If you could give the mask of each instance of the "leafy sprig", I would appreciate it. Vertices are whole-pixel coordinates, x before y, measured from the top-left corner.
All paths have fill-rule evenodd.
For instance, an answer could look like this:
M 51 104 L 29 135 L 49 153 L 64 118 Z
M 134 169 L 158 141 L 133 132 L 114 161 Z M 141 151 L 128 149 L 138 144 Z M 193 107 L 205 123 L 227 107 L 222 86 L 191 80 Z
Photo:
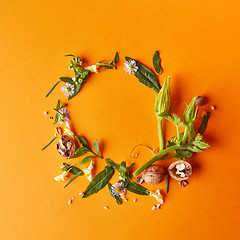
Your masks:
M 153 66 L 158 75 L 155 74 L 153 71 L 141 63 L 134 59 L 129 57 L 125 57 L 126 60 L 129 64 L 131 60 L 134 60 L 136 63 L 136 65 L 138 68 L 136 72 L 135 74 L 134 72 L 135 77 L 138 78 L 139 81 L 148 87 L 152 89 L 157 92 L 159 92 L 161 88 L 161 87 L 158 80 L 158 76 L 159 75 L 162 73 L 162 69 L 161 62 L 158 52 L 156 51 L 153 56 Z
M 91 72 L 88 68 L 90 67 L 83 67 L 82 64 L 82 59 L 71 54 L 69 54 L 64 56 L 69 57 L 71 58 L 70 63 L 69 69 L 73 70 L 74 72 L 74 77 L 71 78 L 67 77 L 60 77 L 60 80 L 55 83 L 54 85 L 47 94 L 46 96 L 47 98 L 54 89 L 61 81 L 67 83 L 71 84 L 74 88 L 73 93 L 69 95 L 68 100 L 70 100 L 77 95 L 77 94 L 80 90 L 82 84 L 86 83 L 87 79 L 87 78 L 91 73 Z M 116 52 L 114 59 L 114 60 L 109 62 L 105 61 L 101 61 L 97 63 L 96 63 L 95 67 L 102 67 L 108 69 L 116 69 L 119 57 L 118 52 Z

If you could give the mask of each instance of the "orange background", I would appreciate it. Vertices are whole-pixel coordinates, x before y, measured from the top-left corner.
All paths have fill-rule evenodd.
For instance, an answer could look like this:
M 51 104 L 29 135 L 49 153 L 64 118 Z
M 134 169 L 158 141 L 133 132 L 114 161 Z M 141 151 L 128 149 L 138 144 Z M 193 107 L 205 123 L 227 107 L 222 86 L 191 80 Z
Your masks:
M 176 1 L 88 1 L 37 1 L 1 1 L 0 41 L 1 117 L 1 149 L 0 240 L 22 239 L 26 240 L 51 239 L 230 239 L 235 239 L 239 234 L 239 176 L 240 168 L 238 147 L 239 133 L 239 78 L 240 6 L 239 1 L 196 0 Z M 185 106 L 184 102 L 189 102 L 194 95 L 203 95 L 209 98 L 204 110 L 208 110 L 212 104 L 218 108 L 212 113 L 205 137 L 211 147 L 208 151 L 195 155 L 190 161 L 194 172 L 186 188 L 181 188 L 175 180 L 171 179 L 169 195 L 165 195 L 165 181 L 157 186 L 145 186 L 154 190 L 158 188 L 163 189 L 165 202 L 161 210 L 155 211 L 150 210 L 156 200 L 146 196 L 137 196 L 138 202 L 134 203 L 135 194 L 128 193 L 128 201 L 119 207 L 110 196 L 107 188 L 86 199 L 76 198 L 71 205 L 66 204 L 69 199 L 86 188 L 88 181 L 84 178 L 78 178 L 64 190 L 63 183 L 54 182 L 53 178 L 61 173 L 60 168 L 63 159 L 55 150 L 55 144 L 41 152 L 41 148 L 54 136 L 55 128 L 49 118 L 58 99 L 66 103 L 66 97 L 60 92 L 60 84 L 46 100 L 45 95 L 52 85 L 62 76 L 73 76 L 69 68 L 69 60 L 63 55 L 71 53 L 83 58 L 85 66 L 93 64 L 100 60 L 112 60 L 116 50 L 121 55 L 117 71 L 105 70 L 91 76 L 76 97 L 68 103 L 68 108 L 71 112 L 72 124 L 78 133 L 86 137 L 92 145 L 95 139 L 99 140 L 103 157 L 109 157 L 118 163 L 125 160 L 129 163 L 136 161 L 135 169 L 152 156 L 142 147 L 139 156 L 135 161 L 128 156 L 134 146 L 141 143 L 154 147 L 158 147 L 157 122 L 154 111 L 155 92 L 139 83 L 135 77 L 123 72 L 124 56 L 133 57 L 150 67 L 152 66 L 152 55 L 156 49 L 160 52 L 164 71 L 160 78 L 161 85 L 167 75 L 171 75 L 172 100 L 178 100 L 173 110 L 180 114 Z M 165 125 L 166 138 L 173 136 L 176 131 L 169 125 Z M 105 166 L 104 160 L 97 160 L 97 173 Z M 167 166 L 174 160 L 168 160 L 161 164 Z M 49 115 L 43 116 L 44 111 L 49 111 Z M 102 209 L 109 205 L 109 210 Z M 111 182 L 117 179 L 116 175 Z

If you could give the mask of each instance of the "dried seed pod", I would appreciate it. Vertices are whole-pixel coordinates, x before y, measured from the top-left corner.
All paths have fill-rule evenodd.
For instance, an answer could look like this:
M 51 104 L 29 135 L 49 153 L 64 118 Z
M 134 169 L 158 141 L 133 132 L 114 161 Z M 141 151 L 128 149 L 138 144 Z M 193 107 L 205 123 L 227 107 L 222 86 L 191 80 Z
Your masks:
M 187 186 L 188 184 L 189 183 L 185 180 L 181 180 L 179 183 L 180 186 L 183 187 Z
M 189 163 L 185 161 L 179 160 L 174 162 L 169 166 L 168 171 L 171 177 L 179 181 L 188 179 L 192 174 L 192 167 Z M 183 167 L 184 165 L 184 169 Z
M 195 104 L 198 106 L 203 106 L 205 102 L 205 98 L 202 96 L 198 96 L 196 99 Z
M 165 172 L 164 168 L 162 166 L 155 164 L 154 164 L 145 169 L 142 174 L 142 177 L 146 183 L 153 184 L 157 184 L 163 181 Z
M 72 158 L 74 156 L 76 149 L 76 145 L 74 140 L 70 137 L 66 135 L 62 135 L 61 138 L 57 144 L 56 143 L 57 150 L 61 156 L 65 157 L 66 158 Z

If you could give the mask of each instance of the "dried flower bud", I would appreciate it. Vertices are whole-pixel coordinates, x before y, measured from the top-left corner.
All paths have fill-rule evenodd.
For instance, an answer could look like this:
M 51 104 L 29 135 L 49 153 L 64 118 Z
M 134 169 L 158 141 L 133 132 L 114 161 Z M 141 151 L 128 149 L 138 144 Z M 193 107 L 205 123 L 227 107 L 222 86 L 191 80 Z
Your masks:
M 161 114 L 168 113 L 170 106 L 170 77 L 168 76 L 165 81 L 157 97 L 156 96 L 155 107 L 155 111 L 157 116 L 161 116 Z
M 183 187 L 187 186 L 188 184 L 189 183 L 185 180 L 181 180 L 179 183 L 180 186 Z
M 198 96 L 196 99 L 195 105 L 196 104 L 198 106 L 203 106 L 205 102 L 205 98 L 202 96 Z
M 144 180 L 142 177 L 137 177 L 136 180 L 137 183 L 142 184 Z
M 145 169 L 142 174 L 142 177 L 146 183 L 153 184 L 157 184 L 163 181 L 165 172 L 164 168 L 162 166 L 155 164 L 154 164 Z
M 60 140 L 59 141 L 56 146 L 57 147 L 57 151 L 58 151 L 60 155 L 66 158 L 72 158 L 74 156 L 76 149 L 76 145 L 73 139 L 70 137 L 66 135 L 62 135 Z
M 195 104 L 196 100 L 197 97 L 193 97 L 193 98 L 189 105 L 188 104 L 185 110 L 183 115 L 185 124 L 188 126 L 190 126 L 195 120 L 197 116 L 198 109 Z

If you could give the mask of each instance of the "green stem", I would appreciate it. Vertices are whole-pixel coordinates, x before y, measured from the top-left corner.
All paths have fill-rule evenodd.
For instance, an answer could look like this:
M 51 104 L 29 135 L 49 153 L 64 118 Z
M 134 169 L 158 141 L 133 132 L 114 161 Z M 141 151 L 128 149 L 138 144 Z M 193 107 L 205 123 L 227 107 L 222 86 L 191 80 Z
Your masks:
M 185 143 L 189 132 L 189 128 L 190 127 L 186 126 L 184 134 L 182 139 L 181 142 L 183 145 Z
M 175 150 L 180 147 L 179 145 L 175 145 L 170 147 L 169 147 L 165 149 L 157 154 L 155 156 L 145 163 L 133 173 L 133 176 L 136 177 L 144 170 L 158 160 L 163 160 L 166 158 L 161 158 L 165 155 L 170 152 Z
M 90 151 L 93 155 L 101 159 L 104 157 L 101 157 L 101 156 L 94 153 L 95 152 Z
M 177 130 L 177 138 L 179 142 L 180 139 L 180 131 L 178 126 L 176 126 Z
M 163 118 L 161 117 L 159 118 L 158 119 L 158 130 L 159 140 L 160 146 L 160 150 L 161 152 L 164 148 L 164 142 L 163 137 L 162 124 Z

